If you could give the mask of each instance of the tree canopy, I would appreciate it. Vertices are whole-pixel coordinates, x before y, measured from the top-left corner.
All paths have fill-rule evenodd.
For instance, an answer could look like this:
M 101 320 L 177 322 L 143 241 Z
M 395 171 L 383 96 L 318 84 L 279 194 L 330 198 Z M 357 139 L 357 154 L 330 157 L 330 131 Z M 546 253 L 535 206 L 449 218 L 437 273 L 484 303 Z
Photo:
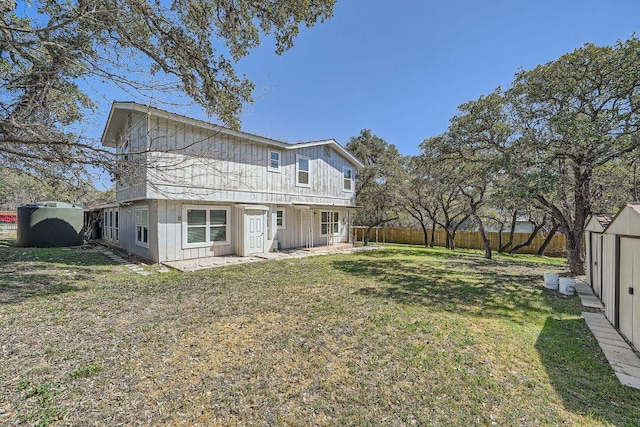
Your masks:
M 527 212 L 535 233 L 549 223 L 554 231 L 558 229 L 566 235 L 569 266 L 574 273 L 581 273 L 584 269 L 583 229 L 590 214 L 601 211 L 616 211 L 625 201 L 638 198 L 637 178 L 640 149 L 640 41 L 634 37 L 611 46 L 600 47 L 588 44 L 546 64 L 516 74 L 514 81 L 505 92 L 499 88 L 490 94 L 460 105 L 445 134 L 426 139 L 420 146 L 420 156 L 406 162 L 400 205 L 421 225 L 426 237 L 427 221 L 440 225 L 447 232 L 450 248 L 460 222 L 471 218 L 482 234 L 487 258 L 491 256 L 491 244 L 484 230 L 486 221 L 495 222 L 502 229 L 509 216 L 513 225 L 519 212 Z
M 37 0 L 20 4 L 11 0 L 0 3 L 0 165 L 35 174 L 50 176 L 66 176 L 80 173 L 85 165 L 112 166 L 107 153 L 86 137 L 80 124 L 96 107 L 90 91 L 101 92 L 100 85 L 119 86 L 133 95 L 149 96 L 150 92 L 187 94 L 210 115 L 215 115 L 229 127 L 239 128 L 242 108 L 252 101 L 253 83 L 244 76 L 239 76 L 234 69 L 235 62 L 259 45 L 264 35 L 271 35 L 275 41 L 275 52 L 280 54 L 291 47 L 301 25 L 311 26 L 332 16 L 335 0 L 179 0 L 169 2 L 142 0 L 79 0 L 75 1 Z

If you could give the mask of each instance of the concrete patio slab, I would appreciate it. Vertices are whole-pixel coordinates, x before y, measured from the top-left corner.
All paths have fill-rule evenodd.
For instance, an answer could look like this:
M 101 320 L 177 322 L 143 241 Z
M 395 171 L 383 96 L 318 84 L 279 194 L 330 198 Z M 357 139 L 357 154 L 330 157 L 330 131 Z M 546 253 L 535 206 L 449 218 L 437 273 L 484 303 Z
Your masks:
M 203 269 L 207 269 L 257 262 L 264 262 L 273 260 L 292 259 L 331 254 L 348 253 L 353 253 L 380 249 L 377 245 L 354 247 L 350 245 L 337 245 L 333 246 L 326 246 L 307 249 L 298 249 L 286 250 L 278 252 L 272 252 L 245 257 L 235 256 L 228 256 L 214 257 L 168 262 L 162 264 L 177 270 L 185 272 L 189 272 Z

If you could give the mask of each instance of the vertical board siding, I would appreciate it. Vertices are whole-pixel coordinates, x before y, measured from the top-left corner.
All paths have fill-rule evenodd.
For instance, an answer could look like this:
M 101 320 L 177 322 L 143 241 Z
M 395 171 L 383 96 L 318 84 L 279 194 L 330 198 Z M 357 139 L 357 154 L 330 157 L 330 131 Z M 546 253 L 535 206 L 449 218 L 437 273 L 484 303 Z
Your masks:
M 154 217 L 152 213 L 155 209 L 153 201 L 145 201 L 131 204 L 127 206 L 119 207 L 119 243 L 110 243 L 112 246 L 116 246 L 132 253 L 155 262 L 159 261 L 157 250 L 153 249 L 158 247 L 158 226 L 157 221 L 152 220 Z M 135 241 L 136 237 L 135 209 L 141 206 L 149 206 L 149 228 L 148 232 L 149 248 L 136 245 Z
M 167 199 L 188 199 L 208 201 L 222 200 L 240 202 L 273 203 L 322 203 L 347 206 L 354 204 L 354 193 L 343 191 L 343 167 L 350 167 L 355 171 L 354 165 L 332 148 L 330 157 L 324 156 L 324 145 L 288 149 L 256 143 L 234 136 L 224 135 L 212 130 L 152 116 L 150 120 L 149 139 L 152 150 L 166 151 L 150 158 L 150 168 L 153 172 L 149 177 L 151 191 L 141 194 L 136 193 L 136 197 Z M 310 188 L 296 186 L 296 155 L 310 157 Z M 281 153 L 281 172 L 268 172 L 269 152 L 273 148 Z M 138 120 L 133 133 L 146 138 L 147 129 L 142 128 L 146 120 Z M 131 200 L 132 194 L 123 194 L 119 201 Z

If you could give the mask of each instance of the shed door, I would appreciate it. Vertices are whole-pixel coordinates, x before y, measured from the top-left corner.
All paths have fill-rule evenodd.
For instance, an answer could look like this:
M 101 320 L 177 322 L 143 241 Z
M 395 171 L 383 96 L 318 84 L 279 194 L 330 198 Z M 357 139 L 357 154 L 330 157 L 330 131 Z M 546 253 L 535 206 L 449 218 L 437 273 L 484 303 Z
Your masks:
M 625 238 L 623 236 L 620 240 L 620 291 L 619 326 L 620 330 L 625 337 L 632 342 L 636 348 L 640 348 L 640 239 Z
M 258 253 L 263 253 L 264 249 L 264 228 L 265 214 L 263 211 L 255 210 L 246 210 L 245 215 L 244 231 L 245 237 L 245 256 L 248 255 Z
M 591 268 L 590 272 L 591 280 L 591 285 L 596 296 L 601 299 L 602 289 L 601 276 L 600 272 L 602 267 L 602 242 L 601 235 L 593 233 L 590 233 L 591 239 Z

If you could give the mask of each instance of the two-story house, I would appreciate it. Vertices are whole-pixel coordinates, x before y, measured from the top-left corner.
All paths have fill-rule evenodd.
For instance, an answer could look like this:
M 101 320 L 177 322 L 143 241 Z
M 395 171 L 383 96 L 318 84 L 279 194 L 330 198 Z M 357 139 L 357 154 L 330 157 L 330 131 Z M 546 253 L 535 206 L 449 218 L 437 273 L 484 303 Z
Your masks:
M 363 164 L 333 139 L 292 144 L 233 130 L 133 102 L 114 102 L 102 136 L 102 145 L 117 149 L 120 174 L 116 184 L 116 204 L 103 208 L 103 241 L 156 262 L 162 262 L 234 254 L 244 256 L 288 248 L 320 246 L 349 241 L 351 223 L 355 208 L 355 169 Z

